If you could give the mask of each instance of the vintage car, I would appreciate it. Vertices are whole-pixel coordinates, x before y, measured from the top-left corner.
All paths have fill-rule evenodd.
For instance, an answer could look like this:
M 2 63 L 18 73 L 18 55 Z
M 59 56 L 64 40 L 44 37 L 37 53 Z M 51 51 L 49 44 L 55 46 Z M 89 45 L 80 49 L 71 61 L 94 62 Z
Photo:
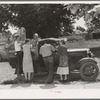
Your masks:
M 69 70 L 70 74 L 69 75 L 73 72 L 75 71 L 79 72 L 79 73 L 83 80 L 89 81 L 93 81 L 94 80 L 98 77 L 99 73 L 99 69 L 97 65 L 97 61 L 96 63 L 95 58 L 89 48 L 77 48 L 67 49 L 66 47 L 66 49 L 68 53 L 68 62 Z M 44 43 L 46 40 L 46 42 L 51 44 L 55 46 L 56 44 L 57 46 L 58 41 L 62 39 L 51 38 L 47 38 L 45 39 L 41 39 L 39 42 L 39 50 L 40 48 Z M 57 52 L 55 52 L 53 53 L 54 61 L 54 70 L 56 73 L 57 68 L 59 64 L 59 56 Z M 16 57 L 12 56 L 11 55 L 10 58 L 9 62 L 12 67 L 15 68 L 17 62 L 16 61 Z M 40 55 L 38 60 L 39 60 L 41 67 L 44 66 L 45 66 L 41 55 Z M 12 53 L 10 54 L 12 55 Z M 45 67 L 44 69 L 46 69 Z
M 95 59 L 94 55 L 90 50 L 89 48 L 73 48 L 67 49 L 66 47 L 66 49 L 68 53 L 68 60 L 69 70 L 70 74 L 75 71 L 79 72 L 79 73 L 83 80 L 89 81 L 93 81 L 94 80 L 98 77 L 99 73 L 99 69 L 97 65 L 97 63 Z M 54 53 L 53 52 L 54 62 L 54 66 L 55 64 L 54 69 L 56 71 L 59 64 L 59 57 L 57 53 L 58 52 Z M 41 41 L 40 40 L 40 44 L 44 44 L 43 43 L 45 40 L 47 43 L 51 43 L 51 44 L 55 43 L 56 40 L 56 44 L 59 40 L 60 39 L 50 38 L 49 39 L 45 39 Z
M 0 62 L 4 62 L 8 60 L 8 58 L 5 48 L 5 43 L 1 42 L 3 43 L 0 43 Z
M 87 81 L 92 81 L 96 79 L 98 77 L 99 73 L 99 69 L 97 65 L 97 63 L 94 56 L 90 50 L 89 48 L 79 48 L 77 49 L 70 49 L 66 50 L 68 51 L 68 60 L 70 72 L 71 72 L 75 70 L 79 71 L 80 75 L 82 78 L 83 79 Z

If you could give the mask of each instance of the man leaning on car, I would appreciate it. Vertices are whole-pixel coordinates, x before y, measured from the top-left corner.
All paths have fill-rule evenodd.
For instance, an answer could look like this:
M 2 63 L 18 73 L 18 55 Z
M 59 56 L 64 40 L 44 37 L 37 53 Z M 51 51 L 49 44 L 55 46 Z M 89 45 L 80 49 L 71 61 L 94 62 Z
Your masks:
M 47 69 L 49 73 L 48 72 L 48 76 L 46 82 L 48 84 L 49 84 L 53 82 L 53 77 L 54 75 L 53 70 L 54 62 L 53 64 L 53 59 L 52 52 L 56 50 L 51 44 L 47 44 L 46 41 L 43 46 L 40 47 L 40 53 L 42 56 Z

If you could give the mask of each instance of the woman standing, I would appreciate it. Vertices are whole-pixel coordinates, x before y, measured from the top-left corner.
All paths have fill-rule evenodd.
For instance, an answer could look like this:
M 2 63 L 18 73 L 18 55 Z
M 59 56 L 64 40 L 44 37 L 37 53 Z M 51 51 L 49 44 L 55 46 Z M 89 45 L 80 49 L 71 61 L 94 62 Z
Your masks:
M 24 27 L 20 27 L 17 33 L 18 34 L 20 35 L 20 39 L 21 41 L 25 41 L 26 39 L 26 29 Z
M 32 47 L 29 41 L 30 40 L 26 40 L 24 45 L 23 46 L 23 71 L 25 75 L 25 79 L 28 81 L 32 81 L 33 77 L 33 73 L 34 71 L 32 59 L 31 51 L 31 47 Z M 31 77 L 31 75 L 32 75 L 32 76 Z
M 60 76 L 60 81 L 62 82 L 67 80 L 67 75 L 69 74 L 68 61 L 68 57 L 67 48 L 65 46 L 65 41 L 60 41 L 60 44 L 58 48 L 58 53 L 60 57 L 59 58 L 59 66 L 57 70 L 57 74 L 61 75 Z M 64 79 L 63 77 L 64 75 Z
M 39 52 L 38 54 L 39 50 L 38 52 L 39 47 L 38 43 L 39 41 L 39 37 L 37 33 L 36 32 L 33 36 L 33 38 L 31 42 L 32 42 L 32 58 L 34 67 L 34 71 L 36 75 L 37 74 L 39 70 L 37 70 L 41 68 L 39 62 Z

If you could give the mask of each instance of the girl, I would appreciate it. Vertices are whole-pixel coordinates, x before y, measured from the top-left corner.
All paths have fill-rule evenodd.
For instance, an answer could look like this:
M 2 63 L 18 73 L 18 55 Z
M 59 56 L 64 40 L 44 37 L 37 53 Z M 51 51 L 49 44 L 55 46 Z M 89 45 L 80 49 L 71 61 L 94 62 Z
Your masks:
M 58 48 L 58 53 L 60 57 L 59 58 L 59 66 L 57 70 L 57 74 L 61 75 L 60 76 L 60 81 L 62 82 L 67 80 L 67 76 L 69 73 L 68 63 L 68 59 L 67 48 L 65 46 L 65 41 L 60 41 L 60 43 L 58 44 L 60 44 Z M 64 80 L 63 78 L 64 75 Z
M 32 59 L 31 52 L 31 47 L 32 47 L 29 41 L 30 40 L 25 40 L 25 44 L 23 46 L 23 71 L 25 75 L 25 79 L 28 81 L 32 81 L 33 76 L 32 77 L 31 74 L 33 75 L 33 71 L 34 72 Z

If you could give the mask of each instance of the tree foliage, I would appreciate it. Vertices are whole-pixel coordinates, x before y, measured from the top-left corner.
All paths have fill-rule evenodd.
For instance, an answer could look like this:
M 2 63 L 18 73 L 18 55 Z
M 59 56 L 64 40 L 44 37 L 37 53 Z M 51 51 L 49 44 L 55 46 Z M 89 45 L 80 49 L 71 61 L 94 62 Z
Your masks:
M 67 35 L 70 33 L 72 33 L 73 29 L 72 23 L 74 23 L 74 19 L 78 19 L 83 16 L 85 21 L 87 22 L 88 29 L 90 27 L 98 27 L 100 26 L 99 21 L 100 23 L 99 15 L 100 17 L 100 13 L 98 9 L 94 10 L 96 11 L 93 10 L 96 5 L 97 7 L 97 4 L 1 4 L 0 7 L 0 31 L 6 30 L 9 24 L 12 25 L 19 27 L 23 26 L 24 27 L 25 27 L 27 33 L 26 33 L 28 38 L 32 38 L 34 33 L 36 32 L 42 37 L 58 37 L 61 35 Z
M 33 34 L 36 32 L 42 37 L 58 37 L 61 33 L 62 31 L 66 32 L 67 31 L 72 32 L 72 24 L 71 20 L 67 17 L 65 15 L 69 16 L 70 15 L 70 11 L 65 10 L 63 9 L 63 5 L 61 4 L 10 4 L 6 5 L 1 5 L 2 8 L 3 6 L 3 15 L 7 15 L 5 16 L 3 16 L 1 23 L 1 24 L 5 23 L 9 23 L 15 26 L 20 27 L 22 26 L 25 27 L 27 33 L 27 37 L 30 38 L 32 38 Z M 64 30 L 62 30 L 62 27 L 64 27 Z M 1 26 L 1 30 L 2 28 L 3 27 L 5 26 Z M 0 10 L 1 12 L 2 10 L 2 9 Z M 62 22 L 63 24 L 63 25 L 61 24 Z M 8 26 L 8 25 L 9 24 L 5 25 Z
M 100 28 L 100 5 L 98 4 L 68 4 L 70 5 L 65 5 L 65 9 L 70 10 L 74 20 L 75 18 L 80 19 L 78 18 L 83 17 L 85 21 L 88 28 L 88 30 L 89 32 L 97 29 Z

